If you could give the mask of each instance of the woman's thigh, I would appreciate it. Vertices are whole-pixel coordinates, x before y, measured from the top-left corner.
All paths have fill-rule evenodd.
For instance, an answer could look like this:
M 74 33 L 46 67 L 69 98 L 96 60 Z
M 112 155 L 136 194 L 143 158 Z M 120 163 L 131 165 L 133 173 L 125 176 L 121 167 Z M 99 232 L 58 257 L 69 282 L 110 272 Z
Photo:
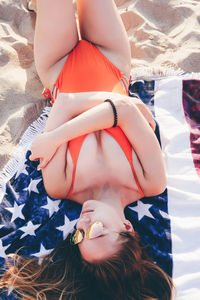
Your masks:
M 36 67 L 39 75 L 44 85 L 47 87 L 49 79 L 48 76 L 50 76 L 49 71 L 59 60 L 65 56 L 74 48 L 78 41 L 78 35 L 76 22 L 73 3 L 72 4 L 72 0 L 37 0 L 37 14 L 35 35 L 34 46 L 34 52 Z
M 130 73 L 131 61 L 131 54 L 130 47 L 127 34 L 117 8 L 115 4 L 114 0 L 77 0 L 77 4 L 79 19 L 81 37 L 97 45 L 102 52 L 119 68 L 127 75 Z

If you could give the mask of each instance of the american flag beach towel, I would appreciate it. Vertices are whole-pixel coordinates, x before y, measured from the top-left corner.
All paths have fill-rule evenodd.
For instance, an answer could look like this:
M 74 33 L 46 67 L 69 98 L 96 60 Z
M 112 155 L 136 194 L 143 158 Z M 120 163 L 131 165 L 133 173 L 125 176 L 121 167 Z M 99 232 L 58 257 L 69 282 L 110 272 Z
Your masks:
M 173 277 L 177 290 L 177 300 L 200 300 L 200 294 L 200 77 L 197 73 L 189 76 L 172 76 L 150 80 L 134 80 L 129 87 L 130 95 L 137 93 L 143 102 L 151 108 L 157 122 L 156 134 L 161 144 L 167 175 L 167 188 L 164 193 L 155 197 L 144 198 L 128 206 L 125 210 L 125 214 L 141 237 L 154 261 L 169 274 Z M 55 248 L 73 229 L 81 212 L 81 206 L 66 199 L 53 199 L 46 194 L 42 179 L 41 172 L 37 170 L 37 163 L 29 160 L 31 142 L 35 136 L 43 131 L 50 110 L 47 106 L 38 120 L 37 120 L 28 128 L 23 137 L 11 160 L 0 175 L 0 270 L 2 270 L 6 254 L 18 252 L 19 254 L 32 257 L 38 257 L 39 262 Z M 0 299 L 15 299 L 11 291 L 5 291 Z

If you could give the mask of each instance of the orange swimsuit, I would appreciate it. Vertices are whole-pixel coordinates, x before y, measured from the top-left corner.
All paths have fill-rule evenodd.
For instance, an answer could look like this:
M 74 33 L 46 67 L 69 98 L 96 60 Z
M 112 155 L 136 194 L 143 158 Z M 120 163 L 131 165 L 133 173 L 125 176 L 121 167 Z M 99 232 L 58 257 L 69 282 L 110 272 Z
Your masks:
M 54 85 L 56 89 L 56 95 L 58 89 L 60 93 L 73 93 L 95 91 L 103 91 L 119 93 L 128 95 L 128 90 L 123 78 L 123 73 L 106 58 L 96 46 L 84 40 L 80 40 L 76 47 L 72 51 L 69 55 L 62 70 L 61 71 Z M 117 127 L 104 130 L 109 134 L 118 142 L 125 154 L 130 164 L 137 185 L 142 197 L 144 197 L 144 194 L 141 188 L 133 166 L 132 157 L 132 147 L 130 143 L 121 128 L 117 126 Z M 67 198 L 70 198 L 73 188 L 78 158 L 82 144 L 87 135 L 83 135 L 68 142 L 69 149 L 73 162 L 74 166 L 72 180 L 72 184 Z M 45 97 L 49 97 L 50 93 L 46 89 L 43 94 Z M 120 81 L 122 81 L 126 89 L 126 94 L 123 89 Z

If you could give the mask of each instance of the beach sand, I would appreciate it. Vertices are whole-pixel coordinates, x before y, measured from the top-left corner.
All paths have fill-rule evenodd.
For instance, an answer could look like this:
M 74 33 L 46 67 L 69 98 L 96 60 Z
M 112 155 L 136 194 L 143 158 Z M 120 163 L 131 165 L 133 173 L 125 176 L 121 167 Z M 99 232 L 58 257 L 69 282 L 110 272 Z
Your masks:
M 131 47 L 132 57 L 132 74 L 158 72 L 183 70 L 185 72 L 200 72 L 200 0 L 116 0 L 121 16 L 127 30 Z M 0 169 L 2 169 L 11 157 L 14 146 L 18 144 L 21 136 L 31 122 L 39 116 L 46 103 L 41 95 L 43 88 L 36 71 L 33 59 L 33 42 L 35 15 L 26 11 L 26 0 L 0 0 Z

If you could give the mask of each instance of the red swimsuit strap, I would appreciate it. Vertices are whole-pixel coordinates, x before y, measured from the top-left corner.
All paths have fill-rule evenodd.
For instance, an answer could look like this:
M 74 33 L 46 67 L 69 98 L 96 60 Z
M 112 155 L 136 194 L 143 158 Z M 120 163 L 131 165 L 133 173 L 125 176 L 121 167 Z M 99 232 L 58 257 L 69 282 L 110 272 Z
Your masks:
M 71 198 L 70 197 L 72 193 L 73 188 L 75 179 L 76 169 L 78 159 L 81 148 L 85 138 L 88 135 L 83 135 L 81 136 L 76 138 L 71 141 L 68 142 L 68 146 L 72 159 L 74 167 L 73 170 L 72 178 L 72 182 L 69 193 L 68 192 L 67 198 Z

